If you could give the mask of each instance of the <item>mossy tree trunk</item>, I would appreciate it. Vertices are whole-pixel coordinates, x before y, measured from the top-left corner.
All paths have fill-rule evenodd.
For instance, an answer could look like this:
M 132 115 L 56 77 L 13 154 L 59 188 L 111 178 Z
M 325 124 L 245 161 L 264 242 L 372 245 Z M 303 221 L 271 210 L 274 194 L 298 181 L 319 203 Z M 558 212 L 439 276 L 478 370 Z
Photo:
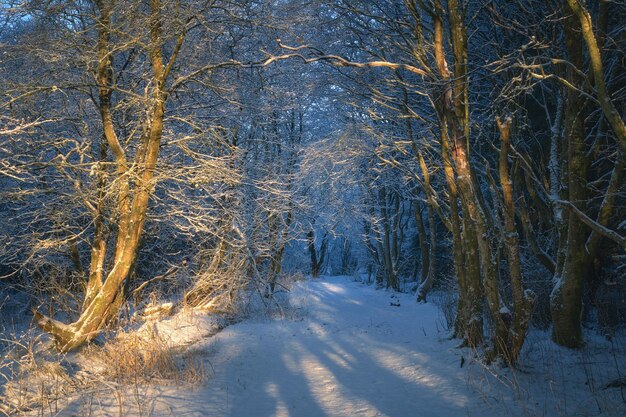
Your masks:
M 585 5 L 586 1 L 576 0 L 565 0 L 569 8 L 575 15 L 567 19 L 569 27 L 576 27 L 578 30 L 576 35 L 580 38 L 581 33 L 585 43 L 589 57 L 591 73 L 592 74 L 598 101 L 606 119 L 607 119 L 617 137 L 618 144 L 621 148 L 622 152 L 626 152 L 626 126 L 623 119 L 612 100 L 607 89 L 602 59 L 601 44 L 594 33 L 592 17 Z M 606 1 L 601 1 L 600 9 L 606 12 L 608 4 Z M 578 69 L 583 67 L 575 64 Z M 576 26 L 574 20 L 578 20 Z M 571 29 L 566 28 L 566 32 Z

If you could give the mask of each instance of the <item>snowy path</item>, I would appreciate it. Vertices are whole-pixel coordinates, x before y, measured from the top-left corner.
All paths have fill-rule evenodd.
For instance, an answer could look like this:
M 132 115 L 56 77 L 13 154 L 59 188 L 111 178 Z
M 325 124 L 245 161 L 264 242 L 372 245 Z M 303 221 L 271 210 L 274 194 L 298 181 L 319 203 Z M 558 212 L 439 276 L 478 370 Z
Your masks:
M 296 288 L 291 295 L 292 307 L 305 312 L 300 319 L 252 323 L 246 322 L 231 326 L 208 342 L 206 348 L 214 372 L 206 386 L 195 392 L 162 391 L 153 406 L 153 415 L 258 417 L 283 416 L 299 417 L 346 416 L 450 416 L 487 415 L 467 387 L 464 370 L 459 367 L 461 353 L 453 348 L 453 342 L 438 340 L 444 335 L 436 329 L 441 316 L 433 305 L 417 305 L 408 294 L 395 296 L 401 307 L 391 306 L 391 293 L 371 289 L 343 278 L 329 278 L 321 282 L 307 283 Z
M 620 336 L 609 340 L 589 333 L 585 349 L 574 351 L 554 345 L 546 332 L 534 330 L 529 336 L 522 354 L 520 371 L 488 368 L 473 360 L 460 369 L 461 355 L 471 356 L 467 349 L 455 349 L 456 341 L 445 340 L 440 311 L 432 304 L 418 305 L 410 295 L 379 291 L 339 277 L 295 284 L 289 296 L 290 305 L 285 311 L 286 319 L 249 320 L 228 327 L 213 337 L 202 338 L 214 331 L 215 317 L 182 315 L 159 323 L 159 332 L 182 345 L 195 341 L 196 358 L 205 361 L 208 377 L 207 382 L 189 385 L 172 382 L 120 385 L 106 381 L 27 415 L 65 417 L 91 416 L 158 417 L 371 417 L 497 417 L 505 416 L 526 417 L 617 417 L 626 416 L 625 389 L 604 387 L 622 377 L 626 368 L 626 337 Z
M 608 388 L 608 384 L 623 377 L 626 366 L 626 335 L 617 335 L 610 340 L 589 332 L 586 347 L 576 351 L 556 346 L 545 331 L 532 330 L 522 352 L 519 371 L 487 367 L 472 359 L 460 369 L 461 355 L 472 356 L 468 349 L 455 349 L 456 341 L 445 340 L 441 313 L 433 304 L 417 305 L 410 295 L 378 291 L 345 278 L 338 277 L 295 284 L 288 296 L 290 306 L 285 309 L 285 319 L 248 320 L 229 327 L 212 337 L 204 337 L 215 332 L 216 318 L 187 312 L 158 323 L 158 333 L 180 346 L 193 343 L 193 357 L 204 362 L 209 379 L 203 383 L 186 384 L 168 380 L 159 383 L 120 385 L 111 380 L 99 379 L 84 389 L 25 415 L 64 417 L 92 416 L 157 417 L 374 417 L 497 417 L 505 416 L 526 417 L 626 417 L 626 388 Z

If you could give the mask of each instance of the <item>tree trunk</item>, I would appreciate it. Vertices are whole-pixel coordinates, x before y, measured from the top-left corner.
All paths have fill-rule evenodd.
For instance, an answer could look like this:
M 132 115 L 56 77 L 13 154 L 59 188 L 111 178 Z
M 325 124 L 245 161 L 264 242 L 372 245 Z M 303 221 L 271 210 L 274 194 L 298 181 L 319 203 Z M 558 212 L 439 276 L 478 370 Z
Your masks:
M 320 273 L 320 264 L 318 261 L 317 251 L 315 245 L 315 236 L 314 231 L 312 228 L 307 234 L 307 241 L 309 253 L 310 254 L 311 272 L 312 277 L 315 278 L 319 277 Z
M 432 288 L 435 279 L 436 269 L 436 226 L 434 216 L 434 199 L 431 188 L 430 177 L 427 166 L 422 154 L 421 151 L 418 155 L 420 166 L 424 180 L 424 186 L 428 202 L 428 216 L 430 233 L 430 237 L 428 270 L 427 275 L 422 278 L 423 280 L 417 291 L 417 295 L 416 298 L 418 302 L 425 302 L 428 293 Z
M 574 13 L 578 21 L 577 27 L 582 33 L 589 55 L 591 69 L 599 103 L 604 115 L 609 122 L 618 139 L 618 144 L 621 148 L 622 152 L 626 152 L 626 126 L 622 117 L 612 101 L 607 90 L 606 85 L 600 48 L 593 30 L 593 21 L 589 12 L 583 2 L 579 0 L 566 0 L 569 7 Z M 578 69 L 583 67 L 575 64 Z M 567 20 L 572 21 L 572 17 Z
M 275 248 L 274 253 L 270 260 L 269 275 L 268 279 L 269 285 L 269 295 L 274 293 L 277 280 L 282 270 L 282 264 L 291 225 L 293 218 L 293 208 L 291 202 L 288 207 L 287 217 L 283 226 L 281 233 L 276 230 L 276 238 L 274 244 L 271 246 Z M 277 223 L 275 227 L 278 227 Z
M 98 2 L 100 12 L 98 50 L 99 61 L 98 72 L 100 107 L 105 137 L 115 156 L 120 187 L 118 231 L 112 268 L 100 286 L 96 281 L 99 273 L 98 263 L 103 255 L 98 255 L 95 269 L 88 285 L 83 309 L 77 322 L 66 325 L 35 311 L 36 321 L 43 330 L 52 334 L 60 351 L 66 352 L 74 349 L 96 337 L 106 321 L 118 312 L 120 306 L 114 302 L 119 294 L 135 260 L 142 232 L 151 191 L 154 185 L 153 180 L 162 136 L 166 97 L 165 81 L 175 55 L 166 68 L 163 63 L 161 29 L 161 7 L 160 0 L 150 0 L 150 60 L 153 72 L 153 86 L 149 126 L 141 141 L 144 145 L 135 156 L 140 168 L 134 185 L 134 196 L 130 191 L 131 180 L 126 157 L 114 131 L 110 108 L 111 89 L 109 85 L 112 73 L 111 58 L 108 41 L 109 37 L 112 7 L 112 2 Z M 101 243 L 94 250 L 99 250 Z
M 313 278 L 317 278 L 320 276 L 321 270 L 325 261 L 328 243 L 328 233 L 324 234 L 318 251 L 315 244 L 315 232 L 312 227 L 307 234 L 307 246 L 309 251 L 311 268 L 311 274 Z
M 391 197 L 383 185 L 379 190 L 379 202 L 381 213 L 382 232 L 380 234 L 380 240 L 378 244 L 381 255 L 384 272 L 384 285 L 389 288 L 399 291 L 399 281 L 397 275 L 395 259 L 396 251 L 395 234 L 392 228 L 393 223 L 391 206 Z
M 450 221 L 452 237 L 453 255 L 455 274 L 458 287 L 459 297 L 457 307 L 457 315 L 455 321 L 454 335 L 458 338 L 468 339 L 466 335 L 468 331 L 472 334 L 482 335 L 482 316 L 480 316 L 480 322 L 473 322 L 475 330 L 468 330 L 468 324 L 470 315 L 469 310 L 470 302 L 468 284 L 468 273 L 466 269 L 465 261 L 466 255 L 464 251 L 461 230 L 461 220 L 458 208 L 458 194 L 456 180 L 451 160 L 448 134 L 446 125 L 441 111 L 437 111 L 440 115 L 440 139 L 442 160 L 446 182 L 448 190 L 450 207 Z
M 515 211 L 512 182 L 510 178 L 508 159 L 510 144 L 510 137 L 511 119 L 502 120 L 496 119 L 500 135 L 501 143 L 499 167 L 499 174 L 502 191 L 504 226 L 504 239 L 512 290 L 513 302 L 513 327 L 509 335 L 508 345 L 505 352 L 505 360 L 512 365 L 516 363 L 525 339 L 535 299 L 535 294 L 531 290 L 524 291 L 520 259 L 519 241 L 515 221 Z
M 428 245 L 426 241 L 426 230 L 422 216 L 423 210 L 416 201 L 414 205 L 414 213 L 415 219 L 418 235 L 419 247 L 421 258 L 420 265 L 416 261 L 415 274 L 417 277 L 418 273 L 418 266 L 420 266 L 421 272 L 419 274 L 419 278 L 422 282 L 428 274 L 429 264 L 430 262 Z
M 463 226 L 462 237 L 465 266 L 466 303 L 463 307 L 467 310 L 464 315 L 465 339 L 470 346 L 476 346 L 482 343 L 483 335 L 481 278 L 479 261 L 485 269 L 486 277 L 493 271 L 490 251 L 485 251 L 489 244 L 484 215 L 477 200 L 467 153 L 466 127 L 463 123 L 466 116 L 466 99 L 467 80 L 465 72 L 467 56 L 465 30 L 456 1 L 450 1 L 448 6 L 450 13 L 455 74 L 453 79 L 449 70 L 444 49 L 443 19 L 440 1 L 435 1 L 435 7 L 438 12 L 434 17 L 434 53 L 439 73 L 444 83 L 443 90 L 437 100 L 441 109 L 440 116 L 441 124 L 446 126 L 445 131 L 451 139 L 451 153 L 456 169 L 456 181 L 463 211 Z M 483 280 L 488 289 L 493 288 L 493 276 Z M 488 302 L 492 307 L 494 292 L 486 290 Z
M 557 343 L 567 347 L 576 348 L 582 345 L 581 311 L 582 307 L 582 289 L 587 268 L 585 245 L 587 234 L 587 228 L 576 215 L 568 215 L 566 246 L 563 251 L 565 256 L 562 271 L 557 270 L 554 280 L 554 285 L 551 297 L 551 312 L 553 324 L 552 338 Z M 569 89 L 567 95 L 564 123 L 568 152 L 568 184 L 569 200 L 584 213 L 587 194 L 586 186 L 588 166 L 584 136 L 585 101 L 577 91 Z M 582 68 L 583 60 L 582 47 L 575 17 L 571 16 L 564 22 L 565 40 L 570 61 L 577 68 Z M 567 68 L 567 79 L 574 83 L 577 76 L 572 68 Z

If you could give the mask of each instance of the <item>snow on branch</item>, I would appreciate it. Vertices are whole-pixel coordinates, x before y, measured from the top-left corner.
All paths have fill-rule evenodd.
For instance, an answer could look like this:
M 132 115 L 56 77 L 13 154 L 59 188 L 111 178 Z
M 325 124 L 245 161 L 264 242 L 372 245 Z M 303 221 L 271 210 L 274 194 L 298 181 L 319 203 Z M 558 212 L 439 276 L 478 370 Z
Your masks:
M 579 209 L 575 205 L 568 201 L 562 200 L 558 200 L 554 203 L 566 207 L 572 211 L 580 220 L 597 233 L 615 242 L 626 252 L 626 237 L 622 236 L 616 232 L 600 224 L 589 217 Z
M 256 68 L 265 67 L 275 62 L 292 59 L 300 60 L 305 64 L 309 64 L 323 61 L 337 67 L 374 68 L 380 67 L 395 70 L 401 69 L 425 77 L 429 77 L 428 73 L 424 70 L 412 65 L 381 60 L 362 62 L 357 62 L 351 61 L 338 55 L 326 54 L 320 50 L 309 45 L 303 45 L 294 47 L 283 44 L 280 39 L 277 39 L 278 45 L 283 49 L 290 52 L 283 54 L 275 55 L 265 51 L 261 51 L 266 55 L 265 59 L 257 61 L 245 62 L 234 60 L 230 60 L 219 63 L 211 64 L 202 67 L 190 73 L 175 80 L 169 90 L 170 93 L 186 82 L 201 74 L 219 69 L 232 67 L 249 68 Z

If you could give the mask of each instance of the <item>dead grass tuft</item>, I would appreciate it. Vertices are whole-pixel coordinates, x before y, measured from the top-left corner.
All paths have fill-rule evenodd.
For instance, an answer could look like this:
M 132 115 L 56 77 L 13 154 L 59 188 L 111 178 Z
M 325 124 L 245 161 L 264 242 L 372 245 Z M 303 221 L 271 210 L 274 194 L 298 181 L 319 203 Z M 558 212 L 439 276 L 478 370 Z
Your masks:
M 135 333 L 123 333 L 104 345 L 102 349 L 102 356 L 105 365 L 104 374 L 109 377 L 121 380 L 151 379 L 155 378 L 168 379 L 177 371 L 171 348 L 161 337 L 151 337 L 147 339 L 140 337 Z
M 97 348 L 98 352 L 93 352 L 95 356 L 100 358 L 104 376 L 114 379 L 122 383 L 156 380 L 166 380 L 178 383 L 198 383 L 205 380 L 206 372 L 200 352 L 191 350 L 184 351 L 174 346 L 168 341 L 153 331 L 147 334 L 135 332 L 121 333 L 114 339 L 108 342 L 102 348 Z

